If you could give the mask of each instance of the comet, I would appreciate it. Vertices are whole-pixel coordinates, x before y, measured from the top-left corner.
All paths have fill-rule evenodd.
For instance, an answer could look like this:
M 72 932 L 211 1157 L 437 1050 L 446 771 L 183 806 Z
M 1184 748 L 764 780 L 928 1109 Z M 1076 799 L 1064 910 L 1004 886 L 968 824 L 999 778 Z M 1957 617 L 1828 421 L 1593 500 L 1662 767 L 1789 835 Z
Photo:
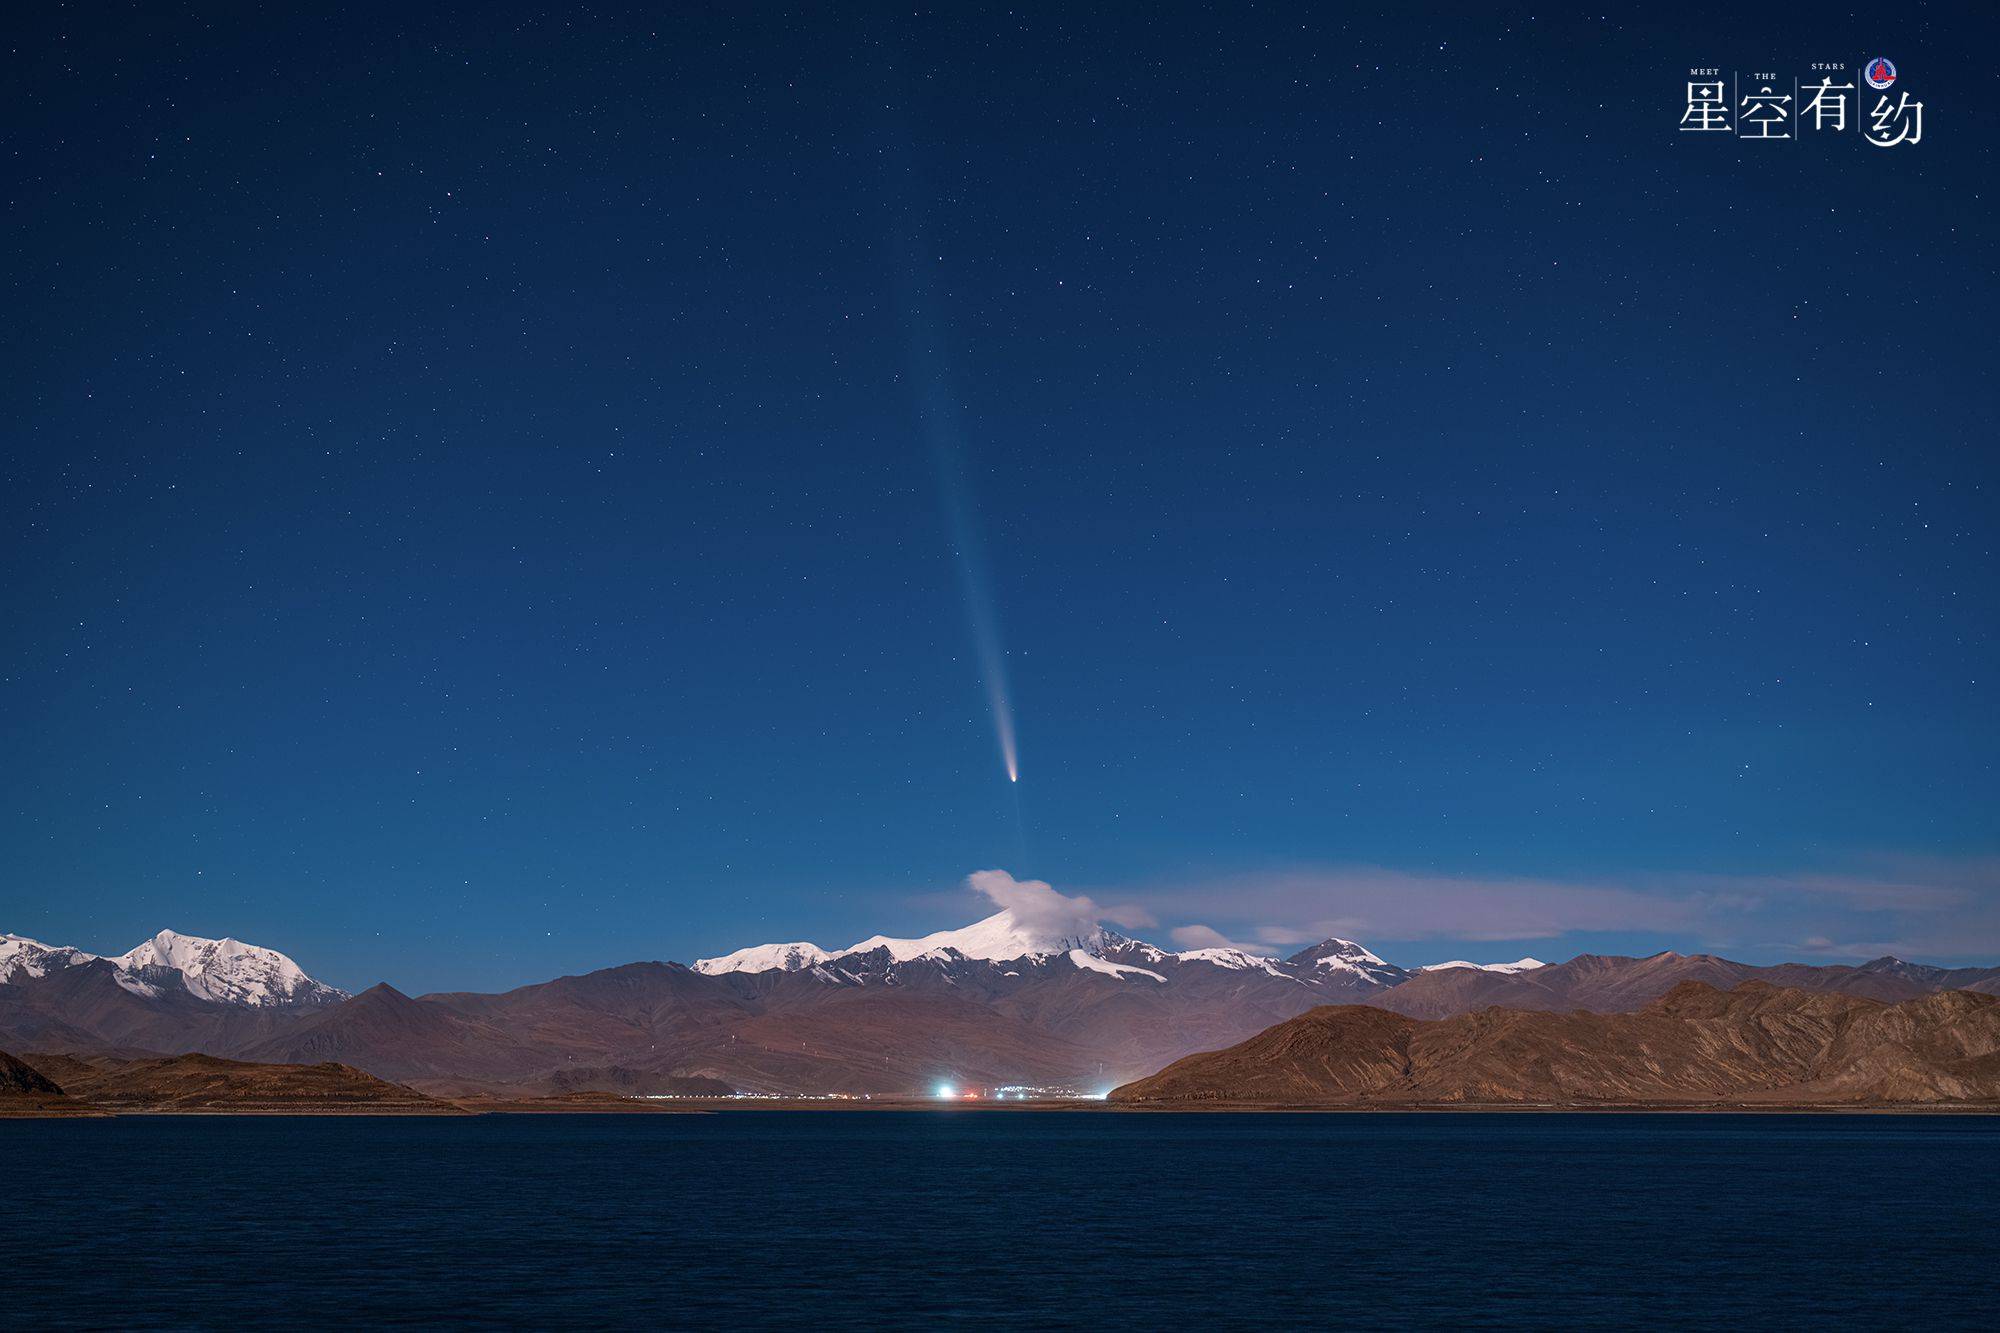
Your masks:
M 913 228 L 903 236 L 902 296 L 908 317 L 910 358 L 920 424 L 936 465 L 943 510 L 973 646 L 1003 769 L 1010 785 L 1019 783 L 1020 768 L 1013 707 L 999 623 L 977 511 L 967 473 L 965 435 L 951 390 L 951 376 L 931 308 L 929 287 L 921 272 L 921 256 L 930 249 Z
M 952 543 L 967 619 L 1003 768 L 1011 785 L 1019 782 L 1019 759 L 1009 681 L 985 555 L 964 472 L 963 451 L 955 421 L 939 385 L 931 395 L 933 410 L 926 413 L 938 462 L 946 516 L 953 538 Z

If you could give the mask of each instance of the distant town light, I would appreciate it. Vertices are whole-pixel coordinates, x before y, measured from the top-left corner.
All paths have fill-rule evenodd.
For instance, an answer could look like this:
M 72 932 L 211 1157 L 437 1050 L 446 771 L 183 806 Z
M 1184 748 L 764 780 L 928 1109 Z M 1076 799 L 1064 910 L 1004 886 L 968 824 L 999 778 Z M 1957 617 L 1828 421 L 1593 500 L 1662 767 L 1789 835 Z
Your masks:
M 949 1100 L 956 1096 L 956 1088 L 951 1084 L 945 1081 L 937 1086 L 935 1095 L 938 1099 Z

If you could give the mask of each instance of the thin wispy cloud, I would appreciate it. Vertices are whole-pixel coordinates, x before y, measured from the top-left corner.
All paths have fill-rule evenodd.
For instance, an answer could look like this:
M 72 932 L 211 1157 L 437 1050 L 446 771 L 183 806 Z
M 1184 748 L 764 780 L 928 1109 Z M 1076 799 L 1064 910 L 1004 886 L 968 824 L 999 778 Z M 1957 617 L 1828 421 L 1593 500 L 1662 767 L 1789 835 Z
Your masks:
M 1561 940 L 1566 937 L 1620 935 L 1656 941 L 1657 947 L 1708 948 L 1754 941 L 1761 951 L 1852 957 L 1899 955 L 1947 958 L 2000 957 L 2000 860 L 1888 857 L 1868 858 L 1843 871 L 1818 868 L 1787 874 L 1654 873 L 1592 879 L 1423 873 L 1372 865 L 1312 866 L 1150 885 L 1130 893 L 1154 915 L 1176 925 L 1171 937 L 1185 948 L 1220 940 L 1252 951 L 1277 952 L 1333 935 L 1373 942 Z
M 1671 931 L 1692 929 L 1702 909 L 1693 895 L 1652 894 L 1612 885 L 1520 878 L 1464 877 L 1419 874 L 1378 867 L 1336 867 L 1229 876 L 1214 880 L 1153 887 L 1136 895 L 1162 919 L 1192 919 L 1217 923 L 1268 946 L 1309 943 L 1330 935 L 1395 940 L 1443 938 L 1508 940 L 1547 938 L 1578 932 L 1637 929 Z M 1279 928 L 1252 923 L 1283 921 Z
M 1172 942 L 1181 949 L 1189 950 L 1204 949 L 1233 949 L 1254 954 L 1268 955 L 1275 951 L 1266 942 L 1234 940 L 1204 924 L 1196 923 L 1171 929 L 1169 935 Z

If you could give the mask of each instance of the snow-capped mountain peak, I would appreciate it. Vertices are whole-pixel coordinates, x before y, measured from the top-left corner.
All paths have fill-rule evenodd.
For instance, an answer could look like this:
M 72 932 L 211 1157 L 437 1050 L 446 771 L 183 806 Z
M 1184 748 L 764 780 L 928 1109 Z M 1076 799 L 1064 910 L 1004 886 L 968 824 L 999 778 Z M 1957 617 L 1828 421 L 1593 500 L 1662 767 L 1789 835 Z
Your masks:
M 799 971 L 827 962 L 833 955 L 809 941 L 747 947 L 719 957 L 700 959 L 693 964 L 694 971 L 708 975 L 720 975 L 733 972 L 756 973 L 771 971 Z
M 0 935 L 0 984 L 29 982 L 69 968 L 101 963 L 110 965 L 112 979 L 122 989 L 145 998 L 157 998 L 168 988 L 179 988 L 207 1002 L 257 1007 L 305 1003 L 326 1003 L 346 998 L 345 993 L 312 979 L 285 954 L 230 939 L 212 940 L 164 931 L 124 954 L 107 958 L 68 946 L 48 946 L 22 936 Z
M 95 960 L 96 956 L 68 946 L 49 946 L 28 938 L 9 934 L 0 934 L 0 985 L 21 978 L 41 978 L 54 971 Z
M 1109 934 L 1099 926 L 1083 934 L 1060 934 L 1043 931 L 1021 921 L 1012 909 L 1004 909 L 963 928 L 936 932 L 910 940 L 877 935 L 856 944 L 840 955 L 861 954 L 885 948 L 895 961 L 903 962 L 951 949 L 966 958 L 996 961 L 1045 956 L 1077 949 L 1094 950 L 1104 946 Z
M 1331 965 L 1331 960 L 1339 960 L 1359 964 L 1382 966 L 1386 962 L 1358 943 L 1337 937 L 1331 937 L 1294 955 L 1294 961 L 1307 962 L 1323 965 Z
M 1944 974 L 1945 969 L 1925 964 L 1908 962 L 1892 955 L 1886 955 L 1860 965 L 1859 971 L 1894 976 L 1923 983 L 1933 982 Z
M 210 1002 L 247 1005 L 252 1007 L 343 998 L 341 993 L 310 978 L 288 955 L 228 938 L 218 940 L 184 935 L 167 929 L 113 961 L 123 969 L 143 976 L 152 968 L 178 972 L 187 991 Z
M 1318 975 L 1347 974 L 1376 984 L 1394 984 L 1410 975 L 1406 970 L 1388 963 L 1357 942 L 1336 937 L 1329 938 L 1293 955 L 1286 961 L 1296 967 L 1308 968 Z
M 829 951 L 809 942 L 749 946 L 721 956 L 696 960 L 692 970 L 709 975 L 805 970 L 884 950 L 893 964 L 923 959 L 943 960 L 953 957 L 996 962 L 1027 958 L 1042 958 L 1077 950 L 1095 953 L 1128 942 L 1100 926 L 1080 935 L 1040 930 L 1021 921 L 1011 909 L 1004 909 L 966 927 L 910 938 L 875 935 L 842 950 Z

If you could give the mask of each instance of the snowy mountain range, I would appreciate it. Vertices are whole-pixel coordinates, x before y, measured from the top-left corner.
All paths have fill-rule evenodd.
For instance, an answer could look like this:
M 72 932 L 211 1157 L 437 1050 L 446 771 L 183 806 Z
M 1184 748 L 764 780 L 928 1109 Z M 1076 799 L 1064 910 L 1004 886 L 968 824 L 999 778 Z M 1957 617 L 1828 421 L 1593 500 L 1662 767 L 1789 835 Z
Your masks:
M 830 951 L 808 942 L 751 946 L 717 958 L 696 960 L 692 969 L 707 976 L 735 972 L 796 971 L 835 963 L 842 959 L 885 951 L 893 962 L 953 958 L 999 961 L 1045 956 L 1077 950 L 1091 952 L 1118 938 L 1100 926 L 1085 934 L 1067 935 L 1038 930 L 1020 920 L 1013 910 L 1007 908 L 958 930 L 939 931 L 919 938 L 895 938 L 878 934 L 840 951 Z
M 1013 909 L 1004 909 L 963 928 L 936 932 L 916 939 L 875 935 L 845 949 L 830 951 L 808 942 L 751 946 L 720 957 L 696 960 L 692 970 L 705 975 L 804 970 L 838 964 L 841 960 L 885 953 L 890 962 L 973 960 L 996 962 L 1044 958 L 1074 952 L 1091 954 L 1133 943 L 1100 926 L 1078 935 L 1040 930 L 1022 921 Z
M 940 1084 L 1103 1090 L 1197 1052 L 1222 1049 L 1315 1008 L 1366 1005 L 1424 1020 L 1480 1010 L 1634 1012 L 1686 980 L 1727 988 L 1746 981 L 1895 1002 L 1941 989 L 2000 990 L 2000 969 L 1939 969 L 1885 958 L 1862 966 L 1746 965 L 1708 955 L 1580 956 L 1562 964 L 1451 961 L 1409 970 L 1336 936 L 1281 959 L 1230 947 L 1165 950 L 1103 926 L 1095 913 L 1026 894 L 968 926 L 916 937 L 872 936 L 841 950 L 801 941 L 753 946 L 693 964 L 635 962 L 491 993 L 406 994 L 382 984 L 349 998 L 272 949 L 164 932 L 116 957 L 0 935 L 0 1050 L 17 1052 L 208 1054 L 274 1063 L 344 1063 L 377 1076 L 452 1095 L 503 1090 L 673 1092 L 695 1080 L 761 1094 L 912 1094 Z
M 893 976 L 901 965 L 920 963 L 947 968 L 982 963 L 1010 976 L 1020 975 L 1019 965 L 1042 966 L 1059 959 L 1078 970 L 1124 979 L 1170 980 L 1160 969 L 1192 968 L 1255 973 L 1311 986 L 1390 986 L 1413 973 L 1391 964 L 1353 941 L 1332 938 L 1283 960 L 1230 948 L 1205 948 L 1170 952 L 1128 937 L 1099 924 L 1081 932 L 1039 929 L 1008 907 L 965 927 L 908 939 L 877 935 L 841 950 L 828 950 L 808 941 L 750 946 L 722 956 L 697 960 L 691 970 L 703 975 L 809 972 L 828 982 L 865 984 L 872 976 Z
M 0 984 L 48 978 L 51 974 L 99 963 L 108 965 L 114 983 L 134 995 L 155 998 L 176 989 L 208 1003 L 259 1008 L 335 1003 L 348 997 L 345 992 L 312 979 L 288 955 L 231 939 L 207 939 L 164 930 L 125 953 L 107 958 L 67 946 L 50 946 L 18 935 L 0 935 Z
M 874 936 L 842 950 L 829 950 L 805 941 L 750 946 L 718 957 L 699 959 L 692 966 L 695 972 L 711 976 L 824 970 L 828 979 L 856 971 L 841 964 L 883 953 L 890 963 L 974 961 L 997 963 L 1047 960 L 1063 954 L 1078 968 L 1112 975 L 1161 977 L 1145 965 L 1196 964 L 1231 971 L 1251 971 L 1310 984 L 1333 982 L 1391 986 L 1420 972 L 1458 967 L 1509 975 L 1544 966 L 1536 959 L 1484 964 L 1456 960 L 1410 969 L 1394 966 L 1355 941 L 1333 937 L 1283 960 L 1232 948 L 1202 948 L 1169 952 L 1129 938 L 1100 924 L 1080 933 L 1038 930 L 1006 908 L 968 926 L 915 938 Z M 1096 964 L 1123 966 L 1123 973 Z

